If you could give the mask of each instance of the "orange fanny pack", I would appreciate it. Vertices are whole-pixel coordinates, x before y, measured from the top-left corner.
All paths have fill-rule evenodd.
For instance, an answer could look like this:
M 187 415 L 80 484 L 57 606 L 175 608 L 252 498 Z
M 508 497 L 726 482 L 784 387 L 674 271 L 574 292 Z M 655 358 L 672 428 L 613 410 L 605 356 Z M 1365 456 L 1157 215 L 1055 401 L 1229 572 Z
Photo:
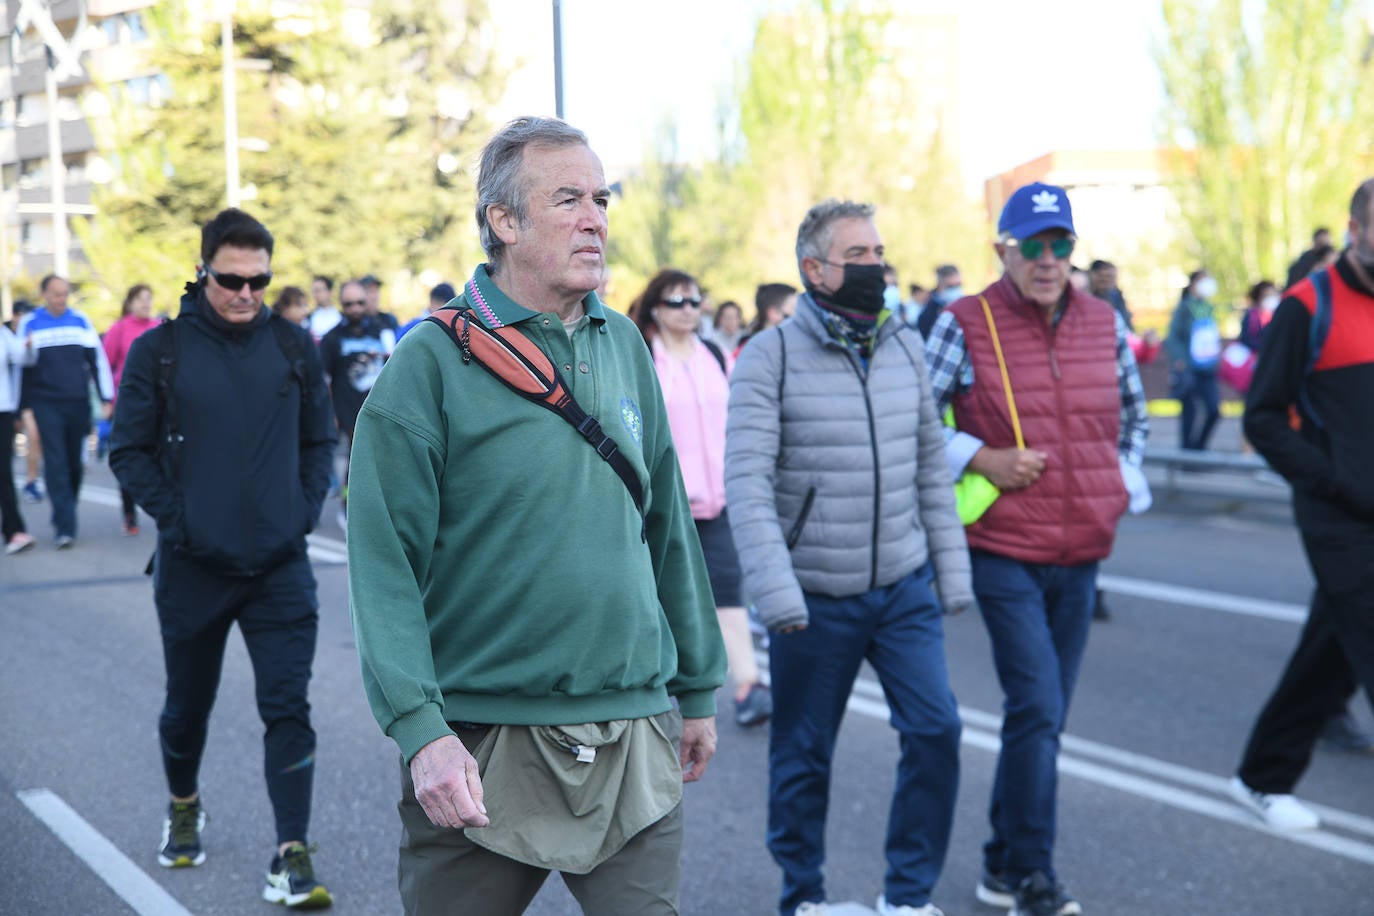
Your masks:
M 473 319 L 471 308 L 465 305 L 444 307 L 425 319 L 442 327 L 459 350 L 464 364 L 475 361 L 514 392 L 560 416 L 573 426 L 622 480 L 641 518 L 641 540 L 648 540 L 644 519 L 643 488 L 636 472 L 613 438 L 604 432 L 598 420 L 579 405 L 552 361 L 536 344 L 516 329 L 510 327 L 488 328 L 478 320 Z

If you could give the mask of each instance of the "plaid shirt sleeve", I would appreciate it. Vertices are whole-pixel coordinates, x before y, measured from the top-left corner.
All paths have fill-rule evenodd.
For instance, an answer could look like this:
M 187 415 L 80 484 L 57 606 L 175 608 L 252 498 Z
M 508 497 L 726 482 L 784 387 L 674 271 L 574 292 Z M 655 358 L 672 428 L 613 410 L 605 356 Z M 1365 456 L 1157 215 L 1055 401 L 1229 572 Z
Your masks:
M 946 309 L 938 317 L 925 344 L 926 361 L 938 412 L 943 416 L 956 394 L 969 390 L 974 384 L 973 367 L 968 355 L 962 329 L 952 313 Z
M 1124 320 L 1118 311 L 1115 316 L 1117 377 L 1121 404 L 1120 436 L 1118 446 L 1120 458 L 1137 467 L 1142 464 L 1145 451 L 1149 424 L 1147 410 L 1147 403 L 1135 358 L 1128 341 L 1128 330 Z

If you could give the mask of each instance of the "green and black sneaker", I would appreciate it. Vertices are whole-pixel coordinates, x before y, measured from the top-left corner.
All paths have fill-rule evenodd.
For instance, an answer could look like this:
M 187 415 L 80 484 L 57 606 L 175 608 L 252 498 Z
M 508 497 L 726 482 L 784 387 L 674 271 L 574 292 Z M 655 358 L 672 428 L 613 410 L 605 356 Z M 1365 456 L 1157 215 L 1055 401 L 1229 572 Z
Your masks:
M 264 900 L 300 909 L 320 909 L 332 906 L 332 897 L 326 888 L 316 881 L 310 854 L 318 848 L 296 843 L 288 846 L 284 854 L 274 856 L 267 875 L 267 883 L 262 895 Z
M 205 861 L 206 856 L 201 844 L 200 835 L 207 820 L 207 816 L 198 799 L 190 802 L 171 802 L 163 826 L 162 841 L 158 858 L 160 865 L 167 868 L 199 866 Z

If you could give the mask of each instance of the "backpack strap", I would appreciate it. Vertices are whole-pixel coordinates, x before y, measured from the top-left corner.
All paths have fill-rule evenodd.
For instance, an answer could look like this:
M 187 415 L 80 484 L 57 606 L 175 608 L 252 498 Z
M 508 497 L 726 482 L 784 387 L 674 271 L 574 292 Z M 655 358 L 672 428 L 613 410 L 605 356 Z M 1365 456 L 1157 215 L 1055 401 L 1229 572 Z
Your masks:
M 713 342 L 708 340 L 703 337 L 698 336 L 698 338 L 705 346 L 719 365 L 722 373 L 728 375 L 725 358 L 723 353 L 719 347 Z
M 309 377 L 306 370 L 304 354 L 300 346 L 299 337 L 293 333 L 286 320 L 274 313 L 269 316 L 268 323 L 273 332 L 279 348 L 289 364 L 291 373 L 300 386 L 302 393 L 306 391 Z
M 150 333 L 157 333 L 155 351 L 157 356 L 156 381 L 155 385 L 157 421 L 159 433 L 164 441 L 169 460 L 169 471 L 173 485 L 178 485 L 181 446 L 183 437 L 180 431 L 177 400 L 173 391 L 177 360 L 179 355 L 179 318 L 172 318 Z
M 1332 323 L 1332 287 L 1328 270 L 1324 268 L 1309 274 L 1315 294 L 1315 307 L 1309 326 L 1309 354 L 1304 370 L 1299 392 L 1299 400 L 1304 411 L 1318 429 L 1324 429 L 1324 425 L 1312 405 L 1308 388 L 1308 383 L 1319 360 Z
M 516 393 L 562 417 L 586 440 L 621 479 L 641 517 L 641 540 L 647 541 L 643 487 L 636 472 L 613 438 L 604 432 L 598 420 L 582 409 L 550 359 L 536 344 L 515 328 L 503 327 L 489 329 L 479 321 L 472 320 L 471 307 L 465 304 L 458 306 L 446 306 L 424 319 L 440 326 L 458 347 L 464 364 L 474 361 Z

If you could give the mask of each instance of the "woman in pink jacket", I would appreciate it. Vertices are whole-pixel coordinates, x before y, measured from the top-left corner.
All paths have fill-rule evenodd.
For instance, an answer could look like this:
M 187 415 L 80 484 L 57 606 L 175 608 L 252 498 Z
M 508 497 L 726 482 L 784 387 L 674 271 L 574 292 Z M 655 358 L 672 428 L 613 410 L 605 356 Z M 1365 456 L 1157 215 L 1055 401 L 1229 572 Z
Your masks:
M 132 343 L 138 336 L 161 323 L 161 319 L 152 316 L 152 290 L 147 284 L 138 284 L 131 287 L 124 298 L 121 317 L 107 330 L 102 341 L 111 370 L 117 397 L 122 371 Z M 121 496 L 123 517 L 122 530 L 127 537 L 139 534 L 136 508 L 131 494 L 121 488 Z
M 740 589 L 740 568 L 726 512 L 723 474 L 729 361 L 716 346 L 697 336 L 701 313 L 701 291 L 695 279 L 682 271 L 666 269 L 659 272 L 632 305 L 630 312 L 651 348 L 682 475 L 705 558 L 734 686 L 735 718 L 741 727 L 764 723 L 772 714 L 772 701 L 768 688 L 761 683 Z

